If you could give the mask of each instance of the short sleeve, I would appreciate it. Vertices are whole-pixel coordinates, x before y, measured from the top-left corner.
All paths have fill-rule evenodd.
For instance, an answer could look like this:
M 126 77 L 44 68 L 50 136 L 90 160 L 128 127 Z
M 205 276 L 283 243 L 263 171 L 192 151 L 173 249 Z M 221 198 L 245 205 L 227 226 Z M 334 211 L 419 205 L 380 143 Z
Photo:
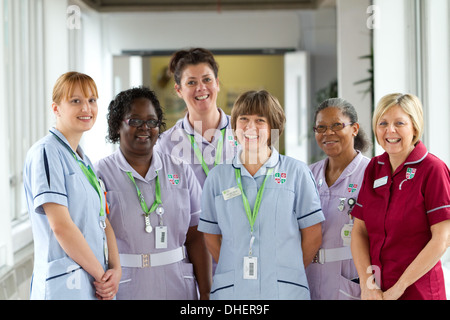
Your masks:
M 315 180 L 309 168 L 306 165 L 301 167 L 300 176 L 298 180 L 299 189 L 297 189 L 295 199 L 295 212 L 300 230 L 306 228 L 321 222 L 325 220 L 321 207 L 320 199 Z
M 184 165 L 186 178 L 188 182 L 188 187 L 190 198 L 191 217 L 189 227 L 197 226 L 199 222 L 199 219 L 201 211 L 201 198 L 202 190 L 200 185 L 192 169 L 189 165 L 186 164 Z
M 201 212 L 198 230 L 205 233 L 214 234 L 222 234 L 219 225 L 218 226 L 217 212 L 215 204 L 214 178 L 215 174 L 213 173 L 217 170 L 211 170 L 210 173 L 206 179 L 203 188 L 201 199 Z
M 34 210 L 38 213 L 44 214 L 44 211 L 42 205 L 46 203 L 55 203 L 68 206 L 67 193 L 65 185 L 65 180 L 66 176 L 64 172 L 61 157 L 56 147 L 50 144 L 43 144 L 38 146 L 29 152 L 24 172 L 25 187 L 30 189 L 25 191 L 30 193 L 32 198 Z
M 364 220 L 363 211 L 365 200 L 370 190 L 366 189 L 370 186 L 370 182 L 368 185 L 368 181 L 372 181 L 369 176 L 369 174 L 371 170 L 373 161 L 371 161 L 365 170 L 362 183 L 361 186 L 357 199 L 356 203 L 353 208 L 351 212 L 351 215 L 361 220 Z
M 425 182 L 422 187 L 422 191 L 424 195 L 425 207 L 429 223 L 431 225 L 450 219 L 450 172 L 446 164 L 435 157 L 435 163 L 433 164 Z

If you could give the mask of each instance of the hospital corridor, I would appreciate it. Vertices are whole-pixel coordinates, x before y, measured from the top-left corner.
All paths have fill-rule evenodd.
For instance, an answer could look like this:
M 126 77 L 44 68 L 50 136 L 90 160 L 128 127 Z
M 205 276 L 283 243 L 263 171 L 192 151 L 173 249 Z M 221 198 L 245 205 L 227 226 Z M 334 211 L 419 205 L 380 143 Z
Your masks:
M 450 118 L 450 1 L 446 0 L 89 0 L 0 0 L 0 190 L 2 206 L 0 213 L 0 300 L 60 299 L 175 300 L 271 300 L 450 299 Z M 269 312 L 268 306 L 238 307 L 238 312 Z M 204 311 L 187 307 L 179 312 L 186 314 Z

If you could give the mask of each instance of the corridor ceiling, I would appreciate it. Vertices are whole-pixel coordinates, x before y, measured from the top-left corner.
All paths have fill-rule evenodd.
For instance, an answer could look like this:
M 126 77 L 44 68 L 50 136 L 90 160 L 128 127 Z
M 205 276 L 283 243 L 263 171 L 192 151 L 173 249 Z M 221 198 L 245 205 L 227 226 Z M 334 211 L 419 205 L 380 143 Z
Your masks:
M 87 5 L 100 12 L 131 12 L 154 11 L 218 11 L 241 10 L 295 10 L 316 9 L 323 6 L 334 6 L 336 0 L 82 0 Z

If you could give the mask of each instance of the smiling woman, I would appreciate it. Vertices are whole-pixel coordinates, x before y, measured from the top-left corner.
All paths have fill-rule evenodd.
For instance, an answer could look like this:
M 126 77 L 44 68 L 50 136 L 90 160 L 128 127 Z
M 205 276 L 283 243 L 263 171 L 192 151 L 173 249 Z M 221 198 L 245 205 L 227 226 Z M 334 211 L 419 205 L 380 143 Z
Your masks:
M 365 169 L 370 160 L 361 153 L 369 146 L 358 123 L 358 115 L 352 104 L 342 98 L 332 98 L 322 102 L 316 110 L 314 119 L 315 125 L 313 129 L 318 146 L 323 150 L 327 157 L 321 161 L 311 164 L 310 168 L 316 180 L 323 211 L 326 218 L 322 225 L 323 235 L 324 240 L 312 264 L 306 270 L 313 300 L 358 299 L 360 295 L 359 285 L 355 282 L 358 275 L 351 256 L 350 247 L 350 236 L 353 224 L 351 212 L 359 193 Z
M 304 269 L 311 261 L 321 242 L 321 223 L 324 219 L 312 174 L 304 163 L 289 157 L 281 155 L 270 143 L 270 129 L 282 132 L 285 124 L 285 117 L 283 109 L 276 98 L 265 90 L 246 92 L 239 96 L 234 105 L 231 118 L 232 127 L 236 129 L 237 140 L 242 145 L 231 164 L 223 164 L 214 168 L 206 180 L 202 195 L 202 207 L 199 228 L 205 235 L 206 243 L 211 254 L 218 263 L 211 291 L 211 299 L 309 299 L 310 295 Z
M 193 48 L 185 50 L 179 50 L 172 55 L 169 65 L 170 71 L 173 75 L 175 83 L 174 88 L 177 94 L 185 103 L 188 111 L 182 120 L 178 122 L 161 136 L 155 148 L 163 153 L 172 155 L 181 158 L 190 164 L 198 180 L 202 186 L 210 170 L 218 164 L 231 161 L 236 151 L 236 145 L 231 127 L 229 118 L 222 109 L 217 106 L 217 99 L 219 90 L 218 65 L 213 55 L 209 50 L 202 48 Z
M 378 142 L 386 152 L 373 158 L 367 166 L 358 199 L 352 214 L 355 219 L 351 243 L 353 257 L 359 275 L 363 299 L 396 299 L 429 300 L 446 299 L 444 276 L 440 260 L 450 242 L 450 171 L 444 162 L 429 152 L 421 140 L 424 122 L 422 104 L 415 95 L 395 93 L 386 95 L 379 101 L 373 116 L 373 128 Z M 378 272 L 375 284 L 371 270 Z
M 69 72 L 61 76 L 54 87 L 52 109 L 56 116 L 56 127 L 50 129 L 50 133 L 33 145 L 28 152 L 24 168 L 24 185 L 33 232 L 35 248 L 35 263 L 31 291 L 31 299 L 113 299 L 118 288 L 121 272 L 115 237 L 106 215 L 105 197 L 102 192 L 91 162 L 78 144 L 83 133 L 91 129 L 95 122 L 97 114 L 97 92 L 95 82 L 87 75 L 75 72 Z M 67 286 L 75 277 L 77 284 L 73 286 Z
M 162 154 L 153 149 L 160 132 L 160 128 L 164 128 L 163 111 L 158 99 L 153 91 L 145 87 L 130 89 L 119 93 L 109 105 L 108 120 L 110 141 L 120 143 L 119 148 L 114 154 L 100 160 L 96 165 L 100 177 L 104 183 L 110 211 L 111 223 L 116 230 L 121 262 L 124 272 L 117 299 L 198 299 L 197 288 L 202 299 L 208 298 L 210 286 L 210 275 L 211 262 L 201 234 L 196 230 L 200 208 L 200 186 L 189 165 L 176 160 L 169 155 Z
M 98 110 L 97 102 L 98 94 L 96 86 L 92 79 L 88 80 L 81 74 L 74 72 L 70 72 L 61 76 L 56 82 L 53 94 L 52 110 L 56 116 L 56 129 L 60 131 L 67 139 L 73 150 L 76 150 L 79 142 L 83 133 L 91 129 L 96 121 Z

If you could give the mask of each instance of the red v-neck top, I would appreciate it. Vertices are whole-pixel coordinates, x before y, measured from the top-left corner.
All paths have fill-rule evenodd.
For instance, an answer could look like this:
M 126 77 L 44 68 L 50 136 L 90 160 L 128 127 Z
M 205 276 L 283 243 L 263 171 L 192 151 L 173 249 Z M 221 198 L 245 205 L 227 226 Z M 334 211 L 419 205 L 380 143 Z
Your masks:
M 371 264 L 380 267 L 380 284 L 383 292 L 393 286 L 406 269 L 431 239 L 431 225 L 450 219 L 450 172 L 446 164 L 435 156 L 429 153 L 423 143 L 419 141 L 404 163 L 392 174 L 389 159 L 389 154 L 385 153 L 372 159 L 365 172 L 363 183 L 358 198 L 357 203 L 352 212 L 353 216 L 364 221 L 368 232 L 370 248 Z M 439 261 L 431 270 L 407 289 L 400 299 L 446 299 L 444 278 L 441 264 Z

